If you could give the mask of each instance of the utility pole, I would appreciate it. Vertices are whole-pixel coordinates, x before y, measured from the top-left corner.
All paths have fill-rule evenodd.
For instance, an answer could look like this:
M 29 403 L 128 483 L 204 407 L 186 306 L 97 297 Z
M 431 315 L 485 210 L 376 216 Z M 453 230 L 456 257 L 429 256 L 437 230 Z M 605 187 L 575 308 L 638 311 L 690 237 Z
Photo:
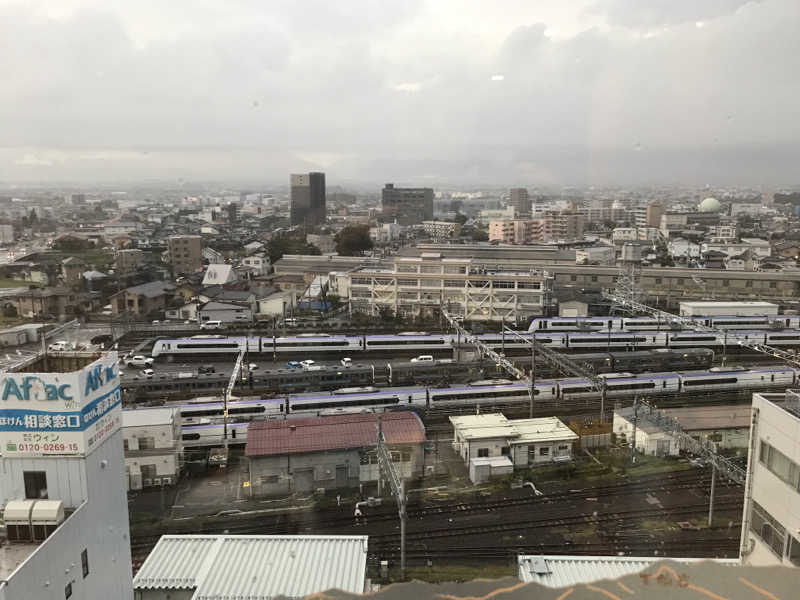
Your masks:
M 377 422 L 377 444 L 376 449 L 379 470 L 378 479 L 378 488 L 380 497 L 382 477 L 386 475 L 398 508 L 398 512 L 400 520 L 400 560 L 401 576 L 405 579 L 406 565 L 406 523 L 407 519 L 406 504 L 405 484 L 399 475 L 391 459 L 391 454 L 386 446 L 382 428 L 382 421 L 379 415 Z
M 712 462 L 712 471 L 710 491 L 709 509 L 708 516 L 708 527 L 712 526 L 714 508 L 715 490 L 716 477 L 717 471 L 716 467 Z
M 636 440 L 636 436 L 638 417 L 638 397 L 634 396 L 633 408 L 634 412 L 633 417 L 633 427 L 632 440 L 630 441 L 631 455 L 631 463 L 635 464 L 636 460 L 635 451 Z
M 536 349 L 535 330 L 532 334 L 531 353 L 531 364 L 530 387 L 530 399 L 529 418 L 533 418 L 534 413 L 535 385 L 535 378 L 536 376 L 535 371 Z
M 225 391 L 223 399 L 224 406 L 223 411 L 223 444 L 226 451 L 228 447 L 228 402 L 234 388 L 240 370 L 242 365 L 246 350 L 246 347 L 240 349 L 235 365 L 232 371 L 228 386 Z

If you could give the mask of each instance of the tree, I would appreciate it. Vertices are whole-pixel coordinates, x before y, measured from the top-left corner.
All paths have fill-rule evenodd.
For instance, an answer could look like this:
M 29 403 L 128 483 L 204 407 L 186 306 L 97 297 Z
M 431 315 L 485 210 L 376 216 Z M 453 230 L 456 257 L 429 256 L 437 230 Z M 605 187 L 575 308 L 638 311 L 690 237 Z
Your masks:
M 473 241 L 489 241 L 489 236 L 487 232 L 483 230 L 479 229 L 474 229 L 471 235 Z
M 361 256 L 364 252 L 373 249 L 373 243 L 369 235 L 369 228 L 367 225 L 347 226 L 339 232 L 335 237 L 337 253 L 342 256 Z
M 267 250 L 270 260 L 273 264 L 285 254 L 321 255 L 320 249 L 315 246 L 306 242 L 303 236 L 296 235 L 274 236 L 267 244 Z

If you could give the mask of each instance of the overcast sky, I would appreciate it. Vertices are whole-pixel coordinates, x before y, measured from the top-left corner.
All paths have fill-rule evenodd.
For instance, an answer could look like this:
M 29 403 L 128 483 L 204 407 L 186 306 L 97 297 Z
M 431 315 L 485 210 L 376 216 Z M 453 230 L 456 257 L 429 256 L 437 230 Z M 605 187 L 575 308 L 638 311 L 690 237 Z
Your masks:
M 622 184 L 661 183 L 783 185 L 798 183 L 800 145 L 800 1 L 796 0 L 447 0 L 351 1 L 57 0 L 50 2 L 0 0 L 0 181 L 219 180 L 231 182 L 284 183 L 291 171 L 325 170 L 330 184 L 353 182 L 540 184 Z

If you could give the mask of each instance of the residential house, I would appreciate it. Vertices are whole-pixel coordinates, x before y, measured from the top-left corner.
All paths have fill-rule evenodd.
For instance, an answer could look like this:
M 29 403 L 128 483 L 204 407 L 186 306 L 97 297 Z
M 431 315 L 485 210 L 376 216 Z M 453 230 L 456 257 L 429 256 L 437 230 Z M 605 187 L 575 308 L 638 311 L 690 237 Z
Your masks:
M 251 269 L 254 276 L 259 277 L 264 276 L 269 274 L 271 270 L 271 263 L 268 257 L 263 253 L 258 253 L 247 257 L 242 260 L 242 265 Z
M 89 295 L 63 287 L 49 287 L 45 288 L 34 288 L 16 294 L 17 310 L 19 315 L 33 317 L 56 317 L 60 318 L 91 311 L 92 305 Z
M 73 286 L 80 285 L 82 281 L 82 275 L 86 268 L 86 263 L 75 256 L 69 257 L 61 261 L 61 265 L 62 277 L 65 284 L 69 286 Z
M 121 314 L 127 312 L 139 315 L 147 315 L 154 312 L 164 311 L 175 296 L 175 285 L 162 281 L 151 282 L 127 288 L 111 296 L 112 313 Z
M 222 285 L 236 281 L 237 277 L 232 265 L 226 264 L 209 264 L 205 273 L 202 283 L 203 286 L 215 285 Z
M 209 321 L 220 321 L 224 323 L 245 322 L 251 322 L 253 318 L 253 314 L 249 306 L 245 304 L 237 304 L 214 301 L 210 301 L 200 306 L 197 312 L 198 316 L 198 321 L 201 323 Z

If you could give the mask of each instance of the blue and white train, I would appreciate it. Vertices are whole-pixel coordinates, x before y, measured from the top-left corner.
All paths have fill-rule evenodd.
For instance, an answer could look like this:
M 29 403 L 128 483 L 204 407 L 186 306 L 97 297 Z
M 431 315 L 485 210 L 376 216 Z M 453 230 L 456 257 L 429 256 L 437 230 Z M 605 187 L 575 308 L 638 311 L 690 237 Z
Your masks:
M 526 383 L 495 380 L 444 388 L 349 388 L 330 393 L 299 394 L 270 399 L 236 400 L 227 403 L 230 421 L 318 416 L 414 408 L 422 409 L 520 403 L 528 403 L 530 386 Z M 732 367 L 695 371 L 640 374 L 620 373 L 605 375 L 607 399 L 673 394 L 692 394 L 737 390 L 784 389 L 800 382 L 800 370 L 779 366 L 767 366 L 755 368 Z M 224 405 L 220 400 L 208 402 L 177 403 L 183 422 L 182 434 L 184 446 L 214 446 L 222 440 L 223 426 L 217 422 L 223 415 Z M 540 404 L 598 399 L 598 393 L 587 379 L 570 378 L 566 379 L 535 381 L 534 398 Z M 228 423 L 230 443 L 245 443 L 246 423 Z
M 559 317 L 537 318 L 532 321 L 528 331 L 547 332 L 606 331 L 649 331 L 669 330 L 674 327 L 667 321 L 656 317 L 644 316 L 623 317 L 619 316 L 610 316 L 606 317 Z M 724 330 L 748 330 L 764 328 L 778 328 L 795 329 L 800 328 L 800 315 L 765 315 L 731 316 L 714 315 L 716 316 L 696 316 L 692 317 L 699 325 Z
M 430 354 L 439 351 L 447 351 L 466 343 L 459 336 L 452 334 L 429 334 L 365 336 L 328 335 L 322 333 L 290 337 L 200 336 L 172 339 L 160 339 L 155 342 L 152 351 L 152 357 L 166 356 L 200 358 L 221 355 L 237 355 L 242 349 L 252 354 L 264 354 L 284 357 L 314 354 L 369 353 L 401 351 L 410 351 Z M 714 349 L 736 346 L 739 340 L 779 347 L 800 347 L 800 329 L 766 330 L 738 330 L 711 332 L 692 330 L 657 331 L 551 332 L 522 332 L 517 335 L 481 334 L 475 336 L 491 347 L 522 348 L 527 347 L 532 336 L 540 343 L 562 350 L 610 349 L 614 348 L 623 350 L 661 348 L 705 347 Z

